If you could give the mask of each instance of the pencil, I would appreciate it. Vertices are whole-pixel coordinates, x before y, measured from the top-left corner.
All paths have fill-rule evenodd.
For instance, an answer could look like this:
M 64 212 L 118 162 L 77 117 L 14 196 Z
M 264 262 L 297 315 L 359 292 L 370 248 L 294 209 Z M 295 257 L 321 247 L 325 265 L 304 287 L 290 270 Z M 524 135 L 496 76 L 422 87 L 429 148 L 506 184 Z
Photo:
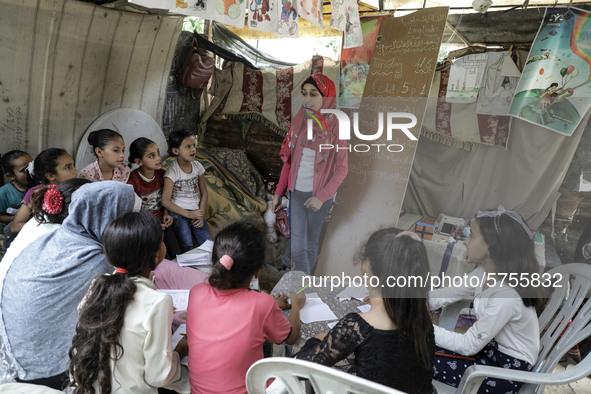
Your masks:
M 441 353 L 436 352 L 435 355 L 438 356 L 457 359 L 469 361 L 476 361 L 476 359 L 472 357 L 468 357 L 456 355 L 451 354 Z
M 311 285 L 309 283 L 308 285 L 304 287 L 295 293 L 298 294 L 299 294 Z

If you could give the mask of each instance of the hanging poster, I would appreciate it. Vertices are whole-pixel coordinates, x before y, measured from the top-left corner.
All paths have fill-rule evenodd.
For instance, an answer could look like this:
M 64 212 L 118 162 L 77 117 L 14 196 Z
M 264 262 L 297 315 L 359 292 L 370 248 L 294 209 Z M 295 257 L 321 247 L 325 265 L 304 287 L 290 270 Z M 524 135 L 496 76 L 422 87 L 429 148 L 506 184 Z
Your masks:
M 488 52 L 486 71 L 482 83 L 477 102 L 477 108 L 476 113 L 484 115 L 508 115 L 510 107 L 521 73 L 509 55 L 505 52 Z
M 298 11 L 299 16 L 313 24 L 313 25 L 323 29 L 323 19 L 322 0 L 299 0 L 297 11 Z
M 331 29 L 339 30 L 344 32 L 344 43 L 343 48 L 351 48 L 361 46 L 363 42 L 363 37 L 358 9 L 358 4 L 356 0 L 331 0 L 332 10 L 330 25 Z
M 171 12 L 190 16 L 195 16 L 203 19 L 214 20 L 224 24 L 240 28 L 244 28 L 245 15 L 246 7 L 245 0 L 192 0 L 188 1 L 184 0 L 176 0 L 176 6 L 170 9 Z
M 277 12 L 277 0 L 248 0 L 248 26 L 250 29 L 270 32 L 276 32 L 278 28 L 278 19 L 279 15 Z
M 278 15 L 277 22 L 277 26 L 276 35 L 283 37 L 297 38 L 299 35 L 299 20 L 297 10 L 297 5 L 296 0 L 278 0 L 277 15 Z
M 540 125 L 567 136 L 572 134 L 591 104 L 591 36 L 591 20 L 590 13 L 574 8 L 558 8 L 547 8 L 544 19 L 532 46 L 510 109 L 510 114 L 529 122 Z
M 362 45 L 363 41 L 363 35 L 361 27 L 359 14 L 357 0 L 345 0 L 346 12 L 346 27 L 344 33 L 344 48 L 352 48 L 357 47 Z
M 469 103 L 476 102 L 478 94 L 487 63 L 487 53 L 482 53 L 465 56 L 456 60 L 450 68 L 448 89 L 446 95 L 446 101 L 450 103 Z
M 367 77 L 369 70 L 369 66 L 376 42 L 381 21 L 384 16 L 374 16 L 361 18 L 361 27 L 363 39 L 361 46 L 353 48 L 343 48 L 341 54 L 341 73 L 340 82 L 339 105 L 342 108 L 358 108 L 362 97 Z

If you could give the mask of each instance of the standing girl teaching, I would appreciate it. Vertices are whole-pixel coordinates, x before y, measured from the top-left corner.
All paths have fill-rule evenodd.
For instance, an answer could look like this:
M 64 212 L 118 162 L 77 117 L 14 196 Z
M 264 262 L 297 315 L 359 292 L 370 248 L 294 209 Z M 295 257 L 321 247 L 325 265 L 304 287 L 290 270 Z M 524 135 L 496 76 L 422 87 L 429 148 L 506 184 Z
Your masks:
M 158 393 L 157 387 L 163 387 L 189 393 L 188 372 L 180 363 L 180 359 L 188 354 L 186 339 L 181 341 L 173 352 L 171 337 L 171 329 L 173 314 L 173 302 L 169 295 L 158 292 L 150 279 L 151 273 L 162 260 L 166 252 L 160 222 L 146 211 L 126 213 L 110 223 L 102 236 L 107 261 L 115 267 L 115 273 L 102 275 L 95 278 L 79 307 L 79 317 L 69 354 L 71 362 L 69 369 L 74 394 L 82 394 L 92 392 L 109 393 Z
M 299 338 L 300 324 L 300 316 L 299 312 L 305 301 L 305 295 L 291 294 L 291 312 L 289 320 L 284 317 L 278 304 L 280 299 L 248 288 L 253 277 L 258 278 L 261 273 L 264 263 L 266 238 L 262 230 L 254 225 L 241 222 L 226 227 L 216 236 L 212 256 L 213 265 L 209 283 L 201 283 L 191 289 L 187 314 L 187 336 L 189 348 L 189 365 L 191 388 L 193 393 L 246 393 L 245 378 L 248 368 L 255 362 L 263 358 L 263 344 L 267 338 L 275 343 L 284 343 L 293 344 Z
M 183 252 L 193 249 L 192 234 L 196 238 L 199 245 L 212 238 L 205 217 L 208 204 L 208 195 L 205 177 L 205 169 L 196 159 L 195 135 L 182 129 L 171 133 L 168 140 L 169 154 L 176 158 L 165 172 L 162 199 L 162 204 L 170 213 L 174 220 L 172 225 Z
M 78 176 L 93 181 L 111 180 L 126 183 L 131 172 L 129 167 L 124 163 L 125 155 L 125 146 L 123 138 L 118 132 L 110 129 L 101 129 L 90 133 L 87 140 L 92 149 L 93 155 L 98 159 L 91 163 L 81 170 Z
M 443 288 L 432 291 L 429 296 L 430 309 L 434 310 L 467 297 L 474 297 L 473 306 L 478 321 L 463 334 L 451 331 L 435 326 L 435 338 L 438 349 L 435 366 L 435 379 L 452 386 L 457 387 L 466 369 L 472 365 L 486 365 L 528 371 L 537 360 L 540 342 L 538 319 L 535 309 L 542 301 L 539 295 L 539 287 L 528 286 L 520 279 L 515 286 L 503 279 L 506 275 L 534 279 L 534 274 L 539 273 L 539 266 L 535 256 L 532 233 L 521 216 L 513 211 L 506 211 L 500 206 L 498 210 L 478 212 L 472 223 L 470 236 L 466 240 L 468 260 L 481 264 L 473 274 L 482 279 L 479 287 L 470 286 Z M 489 378 L 485 380 L 479 389 L 479 393 L 517 393 L 521 386 L 520 382 Z
M 280 156 L 284 163 L 271 208 L 276 212 L 280 207 L 281 198 L 286 189 L 290 189 L 290 243 L 283 262 L 294 269 L 303 271 L 308 274 L 314 274 L 317 261 L 320 235 L 324 222 L 332 206 L 335 193 L 347 175 L 348 169 L 347 141 L 339 139 L 338 122 L 334 114 L 319 114 L 320 109 L 336 109 L 336 90 L 334 82 L 322 74 L 313 74 L 302 83 L 301 90 L 303 98 L 302 108 L 297 113 L 292 122 L 281 147 Z M 332 145 L 334 149 L 319 151 L 322 144 Z M 312 138 L 308 138 L 308 124 L 312 125 L 313 132 Z M 317 123 L 318 115 L 326 121 Z

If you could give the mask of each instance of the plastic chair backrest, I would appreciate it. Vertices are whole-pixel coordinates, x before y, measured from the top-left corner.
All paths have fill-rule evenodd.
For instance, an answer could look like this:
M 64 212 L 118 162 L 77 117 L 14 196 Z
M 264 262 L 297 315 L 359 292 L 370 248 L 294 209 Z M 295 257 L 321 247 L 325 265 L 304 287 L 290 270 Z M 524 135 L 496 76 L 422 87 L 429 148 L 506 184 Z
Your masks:
M 403 394 L 401 391 L 322 365 L 307 361 L 281 357 L 272 357 L 259 360 L 249 368 L 246 377 L 246 383 L 247 391 L 251 394 L 264 393 L 267 380 L 271 378 L 279 379 L 284 385 L 287 392 L 291 394 L 305 394 L 305 391 L 299 379 L 307 379 L 315 393 L 330 394 Z
M 531 371 L 542 373 L 551 373 L 563 355 L 584 339 L 591 336 L 591 297 L 591 265 L 582 263 L 572 263 L 559 266 L 547 272 L 550 276 L 550 281 L 553 292 L 543 312 L 539 317 L 540 337 L 540 350 L 537 361 Z M 532 385 L 524 385 L 521 392 L 530 392 Z M 543 391 L 543 386 L 535 389 L 536 393 Z

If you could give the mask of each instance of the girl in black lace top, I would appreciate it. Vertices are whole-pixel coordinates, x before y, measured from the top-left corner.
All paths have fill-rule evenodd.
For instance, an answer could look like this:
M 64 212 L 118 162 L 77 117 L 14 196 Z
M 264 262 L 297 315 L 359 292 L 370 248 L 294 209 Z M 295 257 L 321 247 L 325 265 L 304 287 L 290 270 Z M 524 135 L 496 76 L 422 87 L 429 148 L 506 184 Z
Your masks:
M 331 366 L 353 353 L 355 357 L 355 371 L 358 376 L 383 384 L 408 393 L 418 393 L 422 394 L 434 392 L 432 384 L 435 344 L 432 324 L 426 300 L 428 290 L 424 281 L 425 286 L 392 287 L 387 285 L 388 278 L 420 276 L 425 279 L 429 268 L 425 247 L 415 233 L 403 232 L 395 228 L 381 229 L 371 235 L 361 254 L 360 273 L 379 278 L 379 286 L 369 287 L 371 307 L 369 312 L 360 314 L 350 313 L 338 322 L 336 326 L 327 333 L 322 333 L 311 339 L 303 346 L 297 358 Z

